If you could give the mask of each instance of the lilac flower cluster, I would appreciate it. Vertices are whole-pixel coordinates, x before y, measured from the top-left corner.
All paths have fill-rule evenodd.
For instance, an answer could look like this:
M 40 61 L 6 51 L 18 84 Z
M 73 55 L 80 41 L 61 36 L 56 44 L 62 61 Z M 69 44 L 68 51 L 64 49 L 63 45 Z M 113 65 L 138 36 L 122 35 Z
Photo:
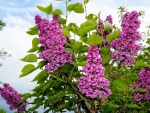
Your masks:
M 17 113 L 22 113 L 22 110 L 23 112 L 26 108 L 28 104 L 28 102 L 26 101 L 22 102 L 24 103 L 19 104 L 20 101 L 22 97 L 21 94 L 20 94 L 9 85 L 10 84 L 4 83 L 3 86 L 5 87 L 1 88 L 3 87 L 0 87 L 0 94 L 3 99 L 5 99 L 7 104 L 10 105 L 10 107 L 9 105 L 10 110 L 14 110 L 17 109 Z
M 139 74 L 138 80 L 136 82 L 136 86 L 134 88 L 136 89 L 141 88 L 146 90 L 148 91 L 143 93 L 139 92 L 134 93 L 134 100 L 140 104 L 142 100 L 143 102 L 145 100 L 150 101 L 150 68 L 146 67 L 145 66 Z
M 113 31 L 103 31 L 104 29 L 104 22 L 107 21 L 111 24 L 113 24 L 112 16 L 110 14 L 109 17 L 108 15 L 103 23 L 103 20 L 99 19 L 99 20 L 98 24 L 99 22 L 97 29 L 96 30 L 98 35 L 104 38 L 104 39 L 101 45 L 100 44 L 100 48 L 102 45 L 102 48 L 105 44 L 105 46 L 109 44 L 107 40 L 106 39 L 107 35 L 111 33 Z
M 96 30 L 98 34 L 99 35 L 104 37 L 104 41 L 106 38 L 106 36 L 112 31 L 104 31 L 103 33 L 104 26 L 104 22 L 107 21 L 111 24 L 113 24 L 112 16 L 110 14 L 109 17 L 108 15 L 103 23 L 103 20 L 99 19 L 99 20 L 98 24 L 99 22 L 97 29 Z
M 125 13 L 125 15 L 123 17 L 121 25 L 122 29 L 122 31 L 119 38 L 116 39 L 112 41 L 110 45 L 112 45 L 110 46 L 118 52 L 112 53 L 112 57 L 114 61 L 121 62 L 126 65 L 130 65 L 135 63 L 134 57 L 133 59 L 131 56 L 136 54 L 140 49 L 141 51 L 141 46 L 137 44 L 136 43 L 137 40 L 141 39 L 141 35 L 140 35 L 139 31 L 137 31 L 140 26 L 140 20 L 138 19 L 139 15 L 137 11 L 132 11 L 131 13 L 129 12 Z
M 84 93 L 87 97 L 94 98 L 98 97 L 101 98 L 106 98 L 111 95 L 111 90 L 107 87 L 109 87 L 109 81 L 105 78 L 103 77 L 105 70 L 105 69 L 100 63 L 102 62 L 102 58 L 100 57 L 99 56 L 99 50 L 97 46 L 89 46 L 88 54 L 87 63 L 83 68 L 83 73 L 84 71 L 87 76 L 85 77 L 86 76 L 81 76 L 78 80 L 78 86 L 79 90 L 83 95 Z
M 49 63 L 45 66 L 45 68 L 48 72 L 52 72 L 56 70 L 60 67 L 64 65 L 65 63 L 69 63 L 72 62 L 72 57 L 71 53 L 67 52 L 64 47 L 65 42 L 66 44 L 67 39 L 66 37 L 62 35 L 62 31 L 60 30 L 61 26 L 58 21 L 58 17 L 57 15 L 53 15 L 53 19 L 54 20 L 50 21 L 47 19 L 43 19 L 38 15 L 35 16 L 35 21 L 38 27 L 39 32 L 40 30 L 39 37 L 39 41 L 40 43 L 44 48 L 45 49 L 41 51 L 39 55 L 41 59 L 43 59 Z
M 112 16 L 110 15 L 107 16 L 105 21 L 107 21 L 111 24 L 113 24 Z

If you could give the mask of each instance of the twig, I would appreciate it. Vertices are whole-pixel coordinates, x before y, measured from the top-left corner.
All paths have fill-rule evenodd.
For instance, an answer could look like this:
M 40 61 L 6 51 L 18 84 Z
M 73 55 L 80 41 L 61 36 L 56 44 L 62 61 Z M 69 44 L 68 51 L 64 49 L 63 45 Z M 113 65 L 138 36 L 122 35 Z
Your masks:
M 80 99 L 84 98 L 83 97 L 76 89 L 73 85 L 71 81 L 69 80 L 67 76 L 64 76 L 66 75 L 62 72 L 61 72 L 67 81 L 67 82 L 70 86 Z M 95 113 L 95 112 L 91 110 L 87 103 L 84 101 L 84 102 L 86 106 L 86 107 L 90 113 Z

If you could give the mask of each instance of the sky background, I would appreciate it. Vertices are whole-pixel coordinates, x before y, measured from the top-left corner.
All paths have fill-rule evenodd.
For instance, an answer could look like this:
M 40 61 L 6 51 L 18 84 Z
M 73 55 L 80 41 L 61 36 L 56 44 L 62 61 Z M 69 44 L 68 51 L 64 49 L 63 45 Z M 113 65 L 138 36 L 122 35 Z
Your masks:
M 18 78 L 21 73 L 21 71 L 23 67 L 26 63 L 20 60 L 22 58 L 26 55 L 27 55 L 27 51 L 31 48 L 31 43 L 34 36 L 29 36 L 31 35 L 26 34 L 26 31 L 31 27 L 35 25 L 34 22 L 34 17 L 36 14 L 40 14 L 43 18 L 47 18 L 45 14 L 40 12 L 36 7 L 38 5 L 43 6 L 47 6 L 51 3 L 53 3 L 53 5 L 54 9 L 59 8 L 63 10 L 64 12 L 65 8 L 65 5 L 61 2 L 56 1 L 52 0 L 0 0 L 0 20 L 1 20 L 6 23 L 6 28 L 5 26 L 1 32 L 0 30 L 0 49 L 4 48 L 4 50 L 13 55 L 11 56 L 13 57 L 6 57 L 4 61 L 0 57 L 0 62 L 4 63 L 3 64 L 3 65 L 0 69 L 0 81 L 5 82 L 3 83 L 8 83 L 13 87 L 20 93 L 25 93 L 29 92 L 35 87 L 36 83 L 32 82 L 31 82 L 38 72 L 38 71 L 35 72 L 27 76 L 22 78 Z M 146 30 L 146 25 L 147 27 L 150 23 L 150 0 L 138 0 L 140 1 L 134 0 L 89 0 L 89 2 L 87 6 L 87 10 L 88 14 L 91 13 L 98 14 L 99 11 L 101 11 L 101 19 L 105 20 L 106 16 L 111 14 L 113 18 L 113 22 L 119 27 L 120 23 L 118 21 L 118 16 L 117 12 L 119 7 L 122 6 L 126 7 L 129 11 L 135 10 L 139 11 L 141 10 L 145 11 L 145 15 L 143 20 L 142 18 L 142 21 L 140 31 L 142 32 Z M 69 16 L 68 20 L 74 22 L 75 22 L 79 25 L 81 24 L 80 23 L 84 21 L 84 14 L 79 14 L 78 17 L 75 13 L 71 13 Z M 11 111 L 10 112 L 8 104 L 7 106 L 5 102 L 0 96 L 0 108 L 4 108 L 7 112 L 8 113 L 13 113 L 13 111 Z M 83 2 L 83 0 L 72 0 L 72 3 L 79 2 Z M 39 110 L 39 113 L 42 113 L 42 110 Z

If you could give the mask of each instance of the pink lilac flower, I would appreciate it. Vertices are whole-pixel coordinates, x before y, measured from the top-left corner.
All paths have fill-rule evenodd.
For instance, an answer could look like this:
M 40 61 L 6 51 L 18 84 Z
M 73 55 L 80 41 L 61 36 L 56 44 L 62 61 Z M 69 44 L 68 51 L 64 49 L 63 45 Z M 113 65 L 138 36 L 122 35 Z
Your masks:
M 64 65 L 66 63 L 71 63 L 72 61 L 72 57 L 71 53 L 67 52 L 64 47 L 64 45 L 67 41 L 67 37 L 63 36 L 62 33 L 61 29 L 61 25 L 58 21 L 58 17 L 57 15 L 53 15 L 53 19 L 54 20 L 50 21 L 47 19 L 41 19 L 41 18 L 39 15 L 35 16 L 35 20 L 38 27 L 39 33 L 39 43 L 45 48 L 39 54 L 40 58 L 43 59 L 49 63 L 45 66 L 46 71 L 51 72 L 52 72 L 56 70 L 60 67 Z
M 113 24 L 112 16 L 110 14 L 109 17 L 108 15 L 103 23 L 103 20 L 99 19 L 98 26 L 96 30 L 97 34 L 105 39 L 103 41 L 100 45 L 100 47 L 104 47 L 102 46 L 106 45 L 104 46 L 109 45 L 108 41 L 106 39 L 107 35 L 111 33 L 113 31 L 104 31 L 104 22 L 107 21 L 111 24 Z
M 111 24 L 113 24 L 112 16 L 110 15 L 107 16 L 105 21 L 107 21 Z
M 109 87 L 109 82 L 106 78 L 102 77 L 96 78 L 85 77 L 83 76 L 79 78 L 78 81 L 78 86 L 79 90 L 81 93 L 86 95 L 87 97 L 94 98 L 98 97 L 99 98 L 106 98 L 111 95 L 111 90 L 107 87 Z
M 80 92 L 90 98 L 94 98 L 98 97 L 99 98 L 106 98 L 111 95 L 111 90 L 107 87 L 109 87 L 109 81 L 107 79 L 103 77 L 105 70 L 105 68 L 100 64 L 102 61 L 102 59 L 99 55 L 99 50 L 97 46 L 89 46 L 87 57 L 87 63 L 83 68 L 83 72 L 87 75 L 85 76 L 81 76 L 78 80 L 78 87 Z
M 138 51 L 142 49 L 140 45 L 136 44 L 136 40 L 137 42 L 140 38 L 141 40 L 141 34 L 137 31 L 140 26 L 140 20 L 138 19 L 139 17 L 139 15 L 137 11 L 132 11 L 131 13 L 129 12 L 125 13 L 125 15 L 123 17 L 121 25 L 122 29 L 121 33 L 120 34 L 119 38 L 116 39 L 112 41 L 110 45 L 111 47 L 111 48 L 115 49 L 117 53 L 112 53 L 113 60 L 118 62 L 122 62 L 124 64 L 131 65 L 135 63 L 133 56 L 132 58 L 131 56 L 137 54 Z M 124 59 L 128 58 L 127 60 L 132 62 L 128 62 L 128 64 L 125 60 L 119 59 L 117 58 L 122 58 L 124 56 Z M 122 53 L 125 53 L 124 52 L 129 54 L 127 55 L 123 55 Z M 120 57 L 121 55 L 122 57 Z M 129 55 L 130 54 L 130 57 Z
M 0 87 L 0 94 L 2 98 L 6 100 L 6 102 L 9 106 L 10 110 L 16 110 L 17 108 L 17 113 L 22 113 L 22 110 L 23 112 L 26 108 L 28 104 L 27 100 L 26 102 L 25 100 L 24 102 L 19 104 L 19 103 L 22 98 L 21 94 L 20 94 L 8 84 L 6 83 L 3 84 L 4 87 L 2 87 L 4 88 Z
M 133 88 L 136 89 L 141 88 L 147 90 L 147 92 L 143 93 L 145 92 L 140 93 L 142 92 L 138 92 L 134 93 L 134 100 L 140 104 L 141 102 L 145 100 L 150 101 L 150 68 L 146 67 L 144 67 L 138 75 L 139 75 L 138 78 L 138 80 L 136 82 L 136 86 Z

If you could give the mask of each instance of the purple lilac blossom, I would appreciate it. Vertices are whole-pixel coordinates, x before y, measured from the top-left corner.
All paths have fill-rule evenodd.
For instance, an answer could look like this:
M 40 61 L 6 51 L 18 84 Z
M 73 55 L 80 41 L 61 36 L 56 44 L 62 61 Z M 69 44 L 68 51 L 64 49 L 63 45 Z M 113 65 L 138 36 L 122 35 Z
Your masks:
M 111 42 L 110 46 L 111 46 L 111 48 L 112 48 L 116 50 L 117 51 L 112 53 L 112 58 L 114 61 L 117 61 L 117 62 L 122 62 L 123 64 L 125 64 L 125 65 L 131 65 L 135 63 L 135 61 L 134 58 L 132 57 L 131 56 L 135 55 L 135 54 L 137 54 L 137 52 L 142 49 L 140 45 L 136 44 L 136 41 L 138 41 L 139 39 L 141 39 L 141 34 L 139 33 L 139 31 L 137 31 L 140 26 L 140 20 L 138 19 L 139 18 L 139 15 L 137 11 L 132 11 L 131 13 L 130 12 L 125 13 L 125 15 L 123 16 L 122 23 L 121 23 L 122 31 L 121 31 L 119 38 L 116 39 Z M 128 53 L 128 55 L 123 55 L 124 53 Z M 126 59 L 126 60 L 122 60 L 122 59 Z M 127 63 L 126 61 L 130 61 Z M 124 58 L 122 58 L 124 56 Z M 121 58 L 120 60 L 119 58 Z M 122 56 L 122 57 L 119 56 Z M 119 55 L 117 56 L 117 55 Z M 129 55 L 131 55 L 129 56 Z M 126 58 L 127 58 L 127 59 Z
M 105 78 L 103 77 L 105 70 L 105 69 L 100 63 L 102 62 L 102 58 L 100 57 L 99 56 L 99 50 L 97 46 L 89 46 L 87 57 L 87 63 L 83 68 L 83 72 L 88 76 L 81 76 L 78 80 L 78 87 L 80 92 L 90 98 L 97 98 L 95 97 L 102 98 L 106 98 L 111 95 L 111 90 L 107 87 L 109 87 L 109 81 Z
M 145 100 L 150 101 L 150 68 L 146 67 L 144 67 L 138 75 L 139 75 L 138 78 L 138 80 L 136 82 L 136 86 L 134 86 L 134 90 L 135 89 L 141 88 L 146 90 L 148 91 L 144 93 L 143 91 L 142 93 L 138 92 L 134 93 L 134 100 L 140 104 L 141 102 Z
M 4 88 L 0 87 L 0 94 L 2 98 L 6 100 L 6 102 L 9 106 L 10 110 L 16 110 L 17 108 L 17 113 L 22 113 L 22 110 L 23 112 L 26 108 L 28 104 L 27 100 L 26 102 L 25 100 L 24 102 L 19 104 L 19 103 L 22 98 L 21 94 L 20 94 L 8 84 L 6 83 L 3 84 L 4 87 L 2 87 Z
M 111 15 L 109 15 L 107 16 L 105 21 L 107 21 L 111 24 L 113 24 L 113 20 Z
M 35 23 L 37 24 L 39 32 L 39 43 L 45 48 L 39 54 L 40 58 L 43 59 L 49 63 L 45 66 L 46 71 L 51 72 L 52 72 L 56 70 L 60 67 L 64 65 L 65 63 L 69 63 L 72 62 L 72 57 L 71 53 L 67 52 L 64 47 L 64 45 L 67 41 L 67 39 L 66 37 L 62 35 L 62 31 L 60 30 L 61 26 L 61 25 L 58 21 L 58 17 L 57 15 L 53 15 L 53 19 L 54 20 L 50 21 L 47 19 L 43 19 L 38 15 L 36 16 L 35 17 Z
M 111 15 L 107 16 L 104 22 L 103 23 L 103 20 L 99 19 L 98 26 L 96 30 L 97 34 L 105 39 L 103 41 L 101 45 L 100 43 L 100 47 L 102 47 L 108 45 L 109 45 L 109 43 L 106 39 L 107 35 L 111 33 L 113 31 L 104 31 L 104 23 L 106 21 L 107 21 L 111 24 L 113 24 L 112 16 Z

